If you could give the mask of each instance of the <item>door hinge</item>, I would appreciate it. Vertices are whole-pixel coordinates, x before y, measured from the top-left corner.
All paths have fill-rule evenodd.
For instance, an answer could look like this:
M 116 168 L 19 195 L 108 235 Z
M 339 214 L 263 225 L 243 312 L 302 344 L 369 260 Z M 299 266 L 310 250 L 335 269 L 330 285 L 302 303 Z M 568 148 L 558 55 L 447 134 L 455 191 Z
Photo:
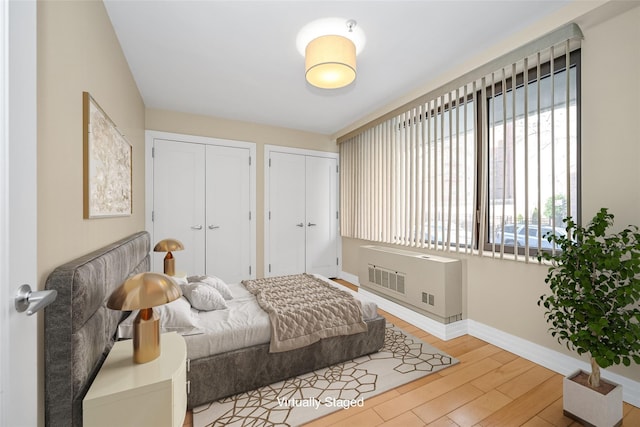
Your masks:
M 253 274 L 252 273 L 252 268 L 253 267 L 249 266 L 249 275 Z
M 339 165 L 336 165 L 336 173 L 339 173 Z
M 268 219 L 271 220 L 271 211 L 269 211 L 268 214 Z
M 337 256 L 336 261 L 336 265 L 339 265 L 339 259 Z
M 250 210 L 249 212 L 249 218 L 250 222 L 252 218 L 252 214 Z
M 249 157 L 249 165 L 250 167 L 252 163 L 252 159 L 250 155 Z
M 156 212 L 152 211 L 151 216 L 151 221 L 154 222 L 155 217 L 155 213 Z
M 271 158 L 269 158 L 268 162 L 268 166 L 271 167 Z
M 269 264 L 268 269 L 269 272 L 271 272 L 271 264 Z
M 156 157 L 155 156 L 155 147 L 152 147 L 152 158 Z
M 336 211 L 336 219 L 339 219 L 339 211 Z

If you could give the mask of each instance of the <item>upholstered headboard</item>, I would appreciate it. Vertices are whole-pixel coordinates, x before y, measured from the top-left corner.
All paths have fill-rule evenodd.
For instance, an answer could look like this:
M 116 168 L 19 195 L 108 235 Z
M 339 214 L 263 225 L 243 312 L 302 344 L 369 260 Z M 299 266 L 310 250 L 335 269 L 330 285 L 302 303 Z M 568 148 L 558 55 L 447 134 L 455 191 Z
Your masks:
M 57 289 L 57 299 L 44 312 L 45 382 L 45 422 L 47 426 L 82 426 L 82 400 L 113 344 L 116 330 L 123 313 L 106 308 L 106 302 L 112 291 L 131 275 L 150 270 L 150 238 L 148 232 L 140 232 L 56 268 L 48 277 L 45 285 L 45 289 Z

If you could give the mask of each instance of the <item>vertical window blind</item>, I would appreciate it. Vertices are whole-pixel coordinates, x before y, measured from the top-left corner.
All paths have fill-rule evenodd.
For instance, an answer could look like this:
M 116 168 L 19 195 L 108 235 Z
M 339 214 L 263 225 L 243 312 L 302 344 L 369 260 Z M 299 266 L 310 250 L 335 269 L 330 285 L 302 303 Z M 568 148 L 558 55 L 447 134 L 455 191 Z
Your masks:
M 578 27 L 573 24 L 562 28 L 487 64 L 424 96 L 338 139 L 341 156 L 341 234 L 346 237 L 440 250 L 482 254 L 487 250 L 500 257 L 509 252 L 526 260 L 542 249 L 554 250 L 542 236 L 543 232 L 562 230 L 565 215 L 578 216 L 579 146 L 579 40 L 583 37 Z

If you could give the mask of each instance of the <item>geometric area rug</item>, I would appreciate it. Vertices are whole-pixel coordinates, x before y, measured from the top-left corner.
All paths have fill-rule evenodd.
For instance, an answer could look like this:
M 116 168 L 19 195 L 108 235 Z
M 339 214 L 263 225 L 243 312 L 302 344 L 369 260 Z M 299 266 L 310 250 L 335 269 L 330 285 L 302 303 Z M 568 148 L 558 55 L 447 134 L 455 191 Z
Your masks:
M 333 412 L 353 406 L 362 406 L 365 400 L 381 393 L 455 364 L 457 360 L 387 322 L 384 347 L 378 352 L 302 375 L 194 408 L 193 413 L 193 427 L 226 426 L 298 426 Z

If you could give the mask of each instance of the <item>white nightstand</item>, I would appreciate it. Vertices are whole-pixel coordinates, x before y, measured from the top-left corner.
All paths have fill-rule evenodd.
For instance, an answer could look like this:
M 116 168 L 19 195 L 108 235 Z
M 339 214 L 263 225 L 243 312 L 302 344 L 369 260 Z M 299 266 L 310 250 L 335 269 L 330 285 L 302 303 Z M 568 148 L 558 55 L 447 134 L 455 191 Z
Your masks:
M 133 348 L 131 340 L 116 342 L 113 347 L 83 400 L 83 424 L 88 427 L 101 426 L 136 426 L 147 425 L 156 427 L 163 426 L 181 427 L 185 417 L 187 401 L 186 376 L 186 345 L 182 336 L 174 332 L 161 335 L 161 355 L 153 361 L 142 364 L 134 363 L 132 357 Z

